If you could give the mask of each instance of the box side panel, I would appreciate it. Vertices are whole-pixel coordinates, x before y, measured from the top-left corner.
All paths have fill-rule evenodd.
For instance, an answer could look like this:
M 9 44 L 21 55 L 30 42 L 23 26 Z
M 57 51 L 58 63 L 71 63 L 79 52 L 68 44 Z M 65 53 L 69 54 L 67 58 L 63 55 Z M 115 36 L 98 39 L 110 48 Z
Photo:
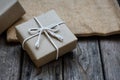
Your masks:
M 13 24 L 13 23 L 21 17 L 25 12 L 24 10 L 19 3 L 20 2 L 16 2 L 11 8 L 8 9 L 10 10 L 8 10 L 3 14 L 0 16 L 0 34 Z

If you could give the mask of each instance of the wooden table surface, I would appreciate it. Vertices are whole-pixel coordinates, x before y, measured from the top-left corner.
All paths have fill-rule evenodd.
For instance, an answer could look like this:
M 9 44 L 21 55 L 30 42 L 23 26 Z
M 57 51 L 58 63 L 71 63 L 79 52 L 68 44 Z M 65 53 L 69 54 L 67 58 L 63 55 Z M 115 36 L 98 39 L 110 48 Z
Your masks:
M 80 37 L 78 41 L 77 48 L 65 55 L 59 58 L 59 60 L 55 61 L 53 61 L 39 68 L 36 68 L 28 56 L 25 51 L 23 51 L 20 44 L 18 43 L 7 43 L 5 34 L 2 34 L 0 37 L 0 80 L 120 80 L 120 35 L 116 35 L 107 37 L 100 37 L 96 36 L 92 37 L 85 37 L 87 38 Z

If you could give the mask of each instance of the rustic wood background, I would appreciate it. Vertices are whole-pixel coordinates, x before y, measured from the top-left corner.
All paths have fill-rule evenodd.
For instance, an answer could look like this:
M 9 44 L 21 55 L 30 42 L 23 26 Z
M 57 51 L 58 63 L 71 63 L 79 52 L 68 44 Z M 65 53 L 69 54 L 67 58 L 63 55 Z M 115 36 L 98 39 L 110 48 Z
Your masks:
M 0 80 L 119 80 L 120 76 L 120 35 L 116 35 L 107 37 L 96 37 L 98 36 L 83 38 L 85 37 L 80 37 L 78 41 L 78 44 L 76 49 L 61 57 L 57 61 L 53 61 L 39 68 L 36 68 L 28 56 L 25 51 L 23 51 L 20 44 L 8 43 L 7 42 L 5 38 L 5 34 L 4 34 L 0 36 Z
M 6 35 L 4 32 L 0 37 L 0 80 L 119 80 L 120 78 L 120 35 L 116 35 L 105 37 L 101 37 L 97 36 L 89 37 L 83 38 L 85 37 L 79 37 L 78 43 L 76 49 L 61 57 L 57 61 L 53 61 L 39 68 L 36 68 L 28 56 L 25 51 L 23 51 L 20 44 L 18 43 L 7 43 L 6 39 Z

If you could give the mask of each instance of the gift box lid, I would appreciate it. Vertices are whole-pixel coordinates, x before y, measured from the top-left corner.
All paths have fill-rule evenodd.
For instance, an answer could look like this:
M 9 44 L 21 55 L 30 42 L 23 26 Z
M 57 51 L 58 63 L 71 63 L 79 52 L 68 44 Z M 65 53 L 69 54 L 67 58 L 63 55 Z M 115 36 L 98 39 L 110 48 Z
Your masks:
M 0 0 L 0 34 L 4 31 L 14 23 L 16 22 L 14 21 L 16 21 L 22 16 L 24 16 L 22 15 L 26 13 L 25 12 L 23 8 L 18 1 L 19 0 Z
M 39 59 L 44 57 L 45 56 L 50 54 L 51 53 L 56 51 L 56 50 L 45 35 L 43 33 L 41 36 L 40 48 L 38 49 L 35 48 L 35 43 L 38 37 L 38 36 L 35 37 L 29 40 L 25 43 L 25 49 L 31 57 L 32 58 L 34 59 L 32 60 L 39 60 Z M 63 24 L 61 25 L 60 26 L 60 30 L 57 34 L 61 35 L 64 39 L 63 42 L 61 42 L 52 37 L 51 37 L 60 50 L 60 52 L 64 52 L 62 53 L 70 51 L 69 46 L 75 46 L 73 45 L 69 45 L 69 44 L 74 42 L 75 44 L 77 40 L 77 39 L 74 34 L 70 31 L 66 25 L 67 24 Z M 39 27 L 36 23 L 34 19 L 32 19 L 24 23 L 17 26 L 16 27 L 17 37 L 18 37 L 20 42 L 22 43 L 23 41 L 24 40 L 30 36 L 31 36 L 28 32 L 29 29 L 32 28 L 39 28 Z M 59 16 L 58 16 L 54 10 L 50 10 L 52 11 L 48 11 L 47 13 L 43 14 L 42 15 L 37 17 L 37 18 L 41 23 L 44 26 L 49 26 L 50 24 L 54 24 L 62 21 Z M 63 48 L 64 46 L 64 50 Z
M 0 15 L 1 15 L 6 11 L 12 6 L 14 5 L 12 4 L 14 4 L 18 1 L 16 0 L 0 0 Z

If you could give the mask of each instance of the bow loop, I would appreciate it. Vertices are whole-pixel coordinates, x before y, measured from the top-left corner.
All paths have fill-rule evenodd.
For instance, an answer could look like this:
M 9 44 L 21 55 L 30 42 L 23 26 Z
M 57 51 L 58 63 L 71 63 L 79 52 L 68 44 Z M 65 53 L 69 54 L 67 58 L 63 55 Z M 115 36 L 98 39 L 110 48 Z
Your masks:
M 28 28 L 28 33 L 31 35 L 33 35 L 39 32 L 40 32 L 40 28 L 30 28 L 29 30 Z
M 38 49 L 40 45 L 40 41 L 42 33 L 46 33 L 45 34 L 48 38 L 54 47 L 55 47 L 57 51 L 56 60 L 58 57 L 59 49 L 58 48 L 54 42 L 51 38 L 50 36 L 51 36 L 58 39 L 59 41 L 63 41 L 63 37 L 60 35 L 56 33 L 60 30 L 59 29 L 58 26 L 62 24 L 64 24 L 64 22 L 60 22 L 56 24 L 52 24 L 46 27 L 41 25 L 41 23 L 37 20 L 39 19 L 35 18 L 33 19 L 38 23 L 39 27 L 40 28 L 30 28 L 28 31 L 28 32 L 31 36 L 27 38 L 23 41 L 22 46 L 24 49 L 24 43 L 28 40 L 36 36 L 38 36 L 37 41 L 35 43 L 35 47 Z
M 52 36 L 56 38 L 60 41 L 63 41 L 63 37 L 55 33 L 59 31 L 59 29 L 54 27 L 54 28 L 51 29 L 50 27 L 43 27 L 41 28 L 30 28 L 28 31 L 30 35 L 38 34 L 39 35 L 37 40 L 35 44 L 35 47 L 38 48 L 39 48 L 40 40 L 41 35 L 45 30 L 47 32 Z
M 49 30 L 46 31 L 52 36 L 56 38 L 60 41 L 62 42 L 63 41 L 63 37 L 57 34 L 56 33 Z

